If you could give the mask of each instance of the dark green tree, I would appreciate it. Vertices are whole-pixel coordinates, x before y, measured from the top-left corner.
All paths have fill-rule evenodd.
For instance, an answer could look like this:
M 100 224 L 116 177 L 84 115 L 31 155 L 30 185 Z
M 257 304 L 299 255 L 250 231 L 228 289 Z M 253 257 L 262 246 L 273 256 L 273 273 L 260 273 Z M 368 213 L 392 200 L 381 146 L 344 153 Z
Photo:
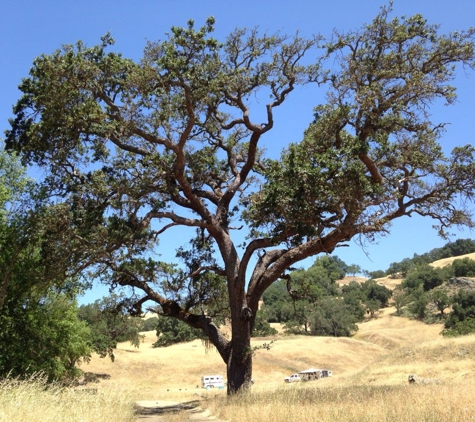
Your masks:
M 410 296 L 407 290 L 405 289 L 401 286 L 397 286 L 393 292 L 392 297 L 394 306 L 395 306 L 397 315 L 401 315 L 403 307 L 407 305 L 410 301 Z
M 77 318 L 77 303 L 65 294 L 49 293 L 45 296 L 30 292 L 24 294 L 21 301 L 16 297 L 9 295 L 0 314 L 0 376 L 27 377 L 38 372 L 44 373 L 50 381 L 71 379 L 80 374 L 76 364 L 89 361 L 92 350 L 90 343 L 90 332 L 86 324 Z
M 273 328 L 265 318 L 265 316 L 263 312 L 259 310 L 257 313 L 255 322 L 252 334 L 252 337 L 265 337 L 275 335 L 279 332 L 274 328 Z
M 435 268 L 427 264 L 425 264 L 416 268 L 409 272 L 406 278 L 402 283 L 403 288 L 407 288 L 413 290 L 417 289 L 418 287 L 422 287 L 425 292 L 429 291 L 440 285 L 444 282 L 447 277 L 447 270 L 439 268 Z
M 108 356 L 113 360 L 115 359 L 114 350 L 119 342 L 129 341 L 134 347 L 139 347 L 141 338 L 140 333 L 141 322 L 140 318 L 129 316 L 128 311 L 129 302 L 124 297 L 113 294 L 112 295 L 95 301 L 93 304 L 81 305 L 78 310 L 78 316 L 80 320 L 85 322 L 89 328 L 91 334 L 89 340 L 95 352 L 102 357 Z
M 0 152 L 0 376 L 27 377 L 33 373 L 41 371 L 51 380 L 70 378 L 76 376 L 79 372 L 74 365 L 84 360 L 88 360 L 91 352 L 88 328 L 76 318 L 77 306 L 74 298 L 80 290 L 80 286 L 76 281 L 67 277 L 67 273 L 59 260 L 56 264 L 52 258 L 59 254 L 49 242 L 49 231 L 57 222 L 57 208 L 53 206 L 45 206 L 33 181 L 26 177 L 26 171 L 15 156 L 8 156 L 1 147 Z
M 452 297 L 452 309 L 445 321 L 443 333 L 444 336 L 456 336 L 470 334 L 475 332 L 475 292 L 461 290 Z
M 183 342 L 191 341 L 197 339 L 204 339 L 202 331 L 189 326 L 189 325 L 177 319 L 173 319 L 164 317 L 159 317 L 156 332 L 158 339 L 153 345 L 155 347 L 164 347 Z
M 440 313 L 441 317 L 445 317 L 444 311 L 450 306 L 451 302 L 446 290 L 435 290 L 430 293 L 430 300 L 436 307 Z
M 455 241 L 449 243 L 442 248 L 441 258 L 440 259 L 454 256 L 458 256 L 467 254 L 475 252 L 475 241 L 471 239 L 458 239 Z
M 373 279 L 382 278 L 386 276 L 386 272 L 382 270 L 378 270 L 374 271 L 368 272 L 368 276 L 372 278 Z
M 386 287 L 377 283 L 375 280 L 371 279 L 361 283 L 362 292 L 364 296 L 364 301 L 368 300 L 375 301 L 379 303 L 378 309 L 382 307 L 387 307 L 390 299 L 392 295 L 392 291 Z
M 387 274 L 393 277 L 399 276 L 405 278 L 408 272 L 414 265 L 411 259 L 406 257 L 403 261 L 391 263 L 387 271 Z
M 417 319 L 422 320 L 426 317 L 427 313 L 427 307 L 429 300 L 427 293 L 420 288 L 412 292 L 411 297 L 411 301 L 408 306 L 409 312 Z
M 34 163 L 46 169 L 45 190 L 64 206 L 64 218 L 60 220 L 57 245 L 64 243 L 64 257 L 80 271 L 89 266 L 111 286 L 132 286 L 137 313 L 146 301 L 156 301 L 162 313 L 200 329 L 217 349 L 227 366 L 228 393 L 250 387 L 252 374 L 251 335 L 261 295 L 291 267 L 311 256 L 330 252 L 359 234 L 372 239 L 379 233 L 388 231 L 392 220 L 414 214 L 430 217 L 438 224 L 441 235 L 452 225 L 474 226 L 469 209 L 474 190 L 474 146 L 456 147 L 450 156 L 445 156 L 439 142 L 444 124 L 431 120 L 428 105 L 438 100 L 451 104 L 456 102 L 455 88 L 451 86 L 456 65 L 474 66 L 474 29 L 439 35 L 438 26 L 428 24 L 420 15 L 393 19 L 388 6 L 359 31 L 336 32 L 330 40 L 320 42 L 324 54 L 319 59 L 313 55 L 319 39 L 260 35 L 255 31 L 236 30 L 222 43 L 210 37 L 215 20 L 196 30 L 191 20 L 186 28 L 174 27 L 165 42 L 149 42 L 139 63 L 107 50 L 112 41 L 107 35 L 101 45 L 90 48 L 81 43 L 38 57 L 20 87 L 23 95 L 16 105 L 6 140 L 7 148 L 20 152 L 25 163 Z M 314 119 L 301 143 L 290 145 L 279 160 L 266 160 L 259 146 L 263 136 L 269 137 L 274 126 L 274 108 L 283 106 L 295 88 L 310 81 L 328 89 L 327 104 L 316 106 Z M 158 261 L 157 238 L 179 226 L 193 239 L 198 229 L 216 251 L 214 260 L 207 259 L 187 278 L 171 278 L 176 283 L 166 296 L 161 289 L 169 268 Z M 193 281 L 203 272 L 214 273 L 218 279 L 203 277 L 201 283 L 221 281 L 227 291 L 232 334 L 228 340 L 196 301 Z M 239 248 L 243 238 L 232 233 L 244 223 L 249 230 L 247 242 Z M 263 102 L 254 99 L 262 94 L 268 100 L 261 113 L 257 112 Z
M 149 317 L 151 318 L 146 318 L 142 320 L 140 327 L 140 331 L 142 332 L 152 331 L 156 331 L 158 324 L 158 318 L 156 317 Z
M 455 259 L 452 263 L 453 276 L 458 277 L 465 277 L 463 276 L 474 277 L 475 275 L 475 261 L 471 259 L 467 258 L 461 259 Z
M 263 293 L 263 303 L 262 310 L 268 322 L 280 322 L 278 323 L 286 322 L 293 313 L 292 299 L 287 289 L 287 280 L 280 279 L 273 284 Z
M 312 315 L 311 332 L 312 335 L 325 336 L 330 336 L 339 337 L 344 336 L 348 337 L 355 333 L 358 329 L 356 324 L 358 321 L 354 314 L 351 310 L 349 306 L 345 304 L 343 300 L 336 298 L 325 298 L 319 302 L 319 306 L 317 307 Z
M 357 275 L 355 274 L 361 274 L 363 271 L 361 267 L 359 265 L 355 264 L 351 264 L 346 267 L 346 273 L 351 274 L 353 277 Z

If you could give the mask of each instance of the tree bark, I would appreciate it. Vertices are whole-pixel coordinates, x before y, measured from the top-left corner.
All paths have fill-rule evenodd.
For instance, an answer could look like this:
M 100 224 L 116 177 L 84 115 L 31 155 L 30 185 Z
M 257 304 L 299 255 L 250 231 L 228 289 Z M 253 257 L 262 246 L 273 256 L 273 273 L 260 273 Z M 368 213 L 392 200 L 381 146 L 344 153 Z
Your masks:
M 252 352 L 250 339 L 251 339 L 251 319 L 240 319 L 239 324 L 233 324 L 232 345 L 231 352 L 227 364 L 227 378 L 228 382 L 227 387 L 227 391 L 228 395 L 239 393 L 239 392 L 248 390 L 251 386 L 252 372 Z

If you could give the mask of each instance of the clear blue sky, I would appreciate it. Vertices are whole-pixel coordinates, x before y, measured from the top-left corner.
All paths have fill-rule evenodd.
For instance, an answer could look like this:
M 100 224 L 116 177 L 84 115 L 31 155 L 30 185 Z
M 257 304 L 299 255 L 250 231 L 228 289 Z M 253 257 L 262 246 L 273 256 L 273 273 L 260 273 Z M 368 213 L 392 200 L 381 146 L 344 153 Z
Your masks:
M 291 34 L 298 30 L 303 36 L 319 33 L 328 36 L 335 27 L 341 30 L 357 29 L 365 22 L 370 22 L 384 2 L 379 0 L 293 0 L 234 0 L 194 0 L 0 0 L 0 14 L 2 21 L 0 40 L 0 137 L 8 127 L 8 118 L 12 116 L 11 107 L 19 98 L 18 83 L 26 76 L 35 57 L 43 53 L 51 53 L 63 44 L 75 43 L 79 39 L 90 45 L 97 44 L 106 32 L 111 32 L 116 41 L 114 49 L 133 59 L 139 58 L 147 40 L 163 39 L 171 26 L 185 26 L 188 19 L 194 19 L 197 26 L 203 25 L 207 16 L 216 17 L 216 38 L 223 39 L 235 27 L 257 27 L 270 33 L 277 31 Z M 380 239 L 377 244 L 367 244 L 364 250 L 352 241 L 349 247 L 338 249 L 335 253 L 348 264 L 356 263 L 366 270 L 387 269 L 390 263 L 443 246 L 447 242 L 439 238 L 431 227 L 432 221 L 413 217 L 395 222 L 390 235 Z M 474 143 L 473 120 L 475 116 L 475 73 L 469 70 L 461 72 L 455 83 L 458 88 L 459 102 L 454 106 L 448 108 L 436 103 L 432 111 L 435 118 L 450 123 L 443 142 L 447 152 L 455 145 Z M 287 104 L 277 112 L 276 126 L 264 141 L 269 154 L 277 155 L 287 143 L 300 140 L 303 131 L 311 120 L 313 107 L 322 100 L 321 94 L 315 88 L 298 90 Z M 475 26 L 475 0 L 463 0 L 451 2 L 446 0 L 394 0 L 394 15 L 412 15 L 419 12 L 431 23 L 441 24 L 441 33 Z M 461 232 L 455 230 L 455 238 L 475 238 L 475 233 L 466 230 Z M 169 251 L 184 242 L 175 238 L 176 244 L 169 240 L 163 245 Z M 105 292 L 101 289 L 86 296 L 89 300 Z

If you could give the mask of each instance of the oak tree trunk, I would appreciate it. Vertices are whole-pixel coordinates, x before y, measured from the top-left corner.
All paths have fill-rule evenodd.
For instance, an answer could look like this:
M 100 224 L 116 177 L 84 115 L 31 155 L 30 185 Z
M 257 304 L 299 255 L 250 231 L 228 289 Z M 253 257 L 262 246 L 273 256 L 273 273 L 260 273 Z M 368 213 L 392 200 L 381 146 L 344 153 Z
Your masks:
M 243 320 L 241 318 L 238 324 L 233 324 L 232 344 L 231 351 L 227 364 L 227 381 L 228 379 L 227 389 L 228 395 L 237 393 L 241 391 L 245 391 L 251 387 L 252 371 L 252 363 L 251 334 L 251 322 L 249 319 Z

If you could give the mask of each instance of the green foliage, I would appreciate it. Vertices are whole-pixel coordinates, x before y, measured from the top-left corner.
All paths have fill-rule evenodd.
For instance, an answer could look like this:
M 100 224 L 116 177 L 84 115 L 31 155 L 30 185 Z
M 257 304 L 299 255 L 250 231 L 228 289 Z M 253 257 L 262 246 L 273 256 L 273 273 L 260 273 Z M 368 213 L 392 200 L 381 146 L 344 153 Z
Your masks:
M 379 304 L 379 308 L 388 306 L 388 302 L 392 295 L 392 291 L 386 287 L 377 283 L 374 279 L 370 279 L 361 284 L 361 285 L 364 296 L 364 301 L 370 300 L 375 301 Z
M 447 277 L 447 270 L 440 268 L 434 268 L 427 264 L 426 265 L 420 266 L 410 271 L 407 275 L 406 279 L 402 283 L 402 287 L 411 290 L 415 290 L 421 286 L 426 292 L 435 288 L 443 283 Z
M 371 277 L 373 279 L 382 278 L 386 276 L 386 272 L 382 270 L 378 270 L 374 271 L 368 272 L 369 277 Z
M 475 333 L 475 317 L 471 317 L 460 321 L 456 321 L 452 324 L 450 328 L 446 328 L 442 331 L 442 335 L 449 337 L 454 337 L 472 334 Z
M 343 300 L 336 298 L 324 298 L 319 304 L 312 315 L 311 332 L 312 335 L 341 337 L 342 336 L 350 336 L 355 333 L 358 329 L 356 324 L 357 320 L 347 304 L 345 304 Z
M 406 258 L 402 261 L 398 263 L 391 263 L 389 268 L 384 275 L 377 275 L 379 276 L 370 275 L 374 278 L 382 277 L 385 275 L 395 275 L 396 273 L 400 273 L 406 275 L 407 271 L 414 267 L 420 266 L 424 264 L 428 264 L 441 259 L 458 256 L 475 252 L 475 241 L 471 239 L 458 239 L 454 242 L 450 242 L 440 248 L 435 248 L 428 252 L 421 255 L 414 254 L 414 258 Z
M 284 329 L 286 333 L 293 334 L 309 334 L 310 330 L 310 326 L 312 318 L 313 313 L 317 306 L 316 302 L 312 302 L 306 299 L 297 300 L 292 303 L 292 307 L 287 319 L 284 325 Z
M 475 332 L 475 292 L 471 291 L 464 291 L 462 290 L 452 297 L 452 310 L 449 314 L 445 322 L 442 334 L 445 336 L 456 336 L 469 334 Z
M 127 308 L 128 304 L 124 297 L 113 294 L 112 295 L 95 301 L 93 304 L 83 305 L 79 306 L 78 315 L 79 319 L 87 324 L 90 330 L 90 342 L 95 352 L 102 357 L 109 356 L 112 360 L 116 359 L 113 352 L 119 342 L 129 341 L 134 347 L 139 347 L 141 338 L 140 334 L 141 320 L 128 315 Z
M 387 232 L 393 220 L 415 214 L 433 218 L 442 237 L 450 225 L 474 226 L 470 206 L 475 188 L 475 148 L 471 145 L 456 147 L 447 157 L 440 143 L 444 122 L 433 121 L 427 106 L 439 100 L 454 105 L 457 97 L 452 83 L 458 64 L 474 68 L 474 29 L 443 34 L 420 16 L 393 18 L 388 5 L 368 24 L 347 33 L 336 31 L 330 39 L 259 35 L 257 30 L 236 29 L 222 43 L 212 37 L 215 19 L 211 18 L 198 30 L 190 20 L 185 28 L 173 27 L 164 41 L 148 43 L 139 62 L 107 50 L 114 41 L 107 34 L 97 46 L 87 47 L 81 41 L 35 59 L 29 75 L 20 85 L 22 96 L 15 106 L 10 130 L 6 132 L 6 147 L 20 153 L 24 163 L 33 163 L 45 169 L 44 194 L 56 200 L 60 218 L 49 229 L 45 265 L 78 274 L 93 268 L 92 276 L 115 288 L 122 285 L 134 288 L 129 309 L 140 314 L 143 303 L 155 301 L 161 314 L 173 317 L 207 333 L 230 369 L 229 392 L 251 383 L 250 333 L 251 317 L 228 340 L 217 330 L 211 317 L 227 314 L 233 322 L 256 313 L 261 295 L 293 266 L 311 256 L 330 253 L 359 234 L 373 240 L 378 233 Z M 300 143 L 288 145 L 279 159 L 266 160 L 260 147 L 261 137 L 274 128 L 274 108 L 282 105 L 296 87 L 313 81 L 327 91 Z M 295 275 L 295 294 L 313 306 L 338 291 L 333 273 L 325 268 L 336 264 L 328 258 L 311 270 L 316 275 Z M 160 262 L 159 236 L 177 228 L 190 249 L 178 251 L 183 267 Z M 233 239 L 235 226 L 246 225 L 247 238 L 241 253 Z M 321 54 L 307 66 L 303 56 L 321 46 Z M 264 124 L 251 118 L 265 115 Z M 331 320 L 321 309 L 320 320 Z
M 146 318 L 142 320 L 140 326 L 140 330 L 141 332 L 154 331 L 157 329 L 158 322 L 158 318 L 156 317 L 149 317 L 151 318 Z
M 76 279 L 67 278 L 68 271 L 62 264 L 59 253 L 49 241 L 49 230 L 60 221 L 57 207 L 44 205 L 43 200 L 32 181 L 26 177 L 26 171 L 14 155 L 9 156 L 1 149 L 0 154 L 0 376 L 26 377 L 34 372 L 43 372 L 50 381 L 75 377 L 78 373 L 75 364 L 88 359 L 92 350 L 89 344 L 89 330 L 76 316 L 77 307 L 74 298 L 81 288 Z M 48 260 L 52 256 L 58 257 L 54 263 Z
M 427 313 L 427 306 L 429 302 L 429 299 L 426 293 L 425 293 L 420 289 L 412 293 L 412 297 L 413 301 L 408 305 L 408 309 L 411 314 L 417 319 L 422 320 L 426 317 Z
M 463 276 L 471 277 L 475 277 L 475 261 L 471 259 L 467 258 L 461 259 L 455 259 L 452 263 L 453 276 L 458 277 L 465 277 Z
M 203 333 L 199 330 L 193 328 L 183 322 L 173 318 L 159 317 L 156 332 L 158 339 L 153 345 L 155 347 L 166 347 L 178 343 L 191 341 L 197 339 L 205 339 Z
M 355 321 L 360 322 L 364 320 L 365 312 L 365 306 L 367 309 L 366 301 L 361 295 L 361 289 L 359 292 L 353 291 L 343 295 L 343 299 L 345 304 L 354 317 Z M 378 301 L 378 303 L 377 309 L 381 308 Z
M 392 297 L 394 305 L 396 309 L 396 313 L 397 315 L 401 315 L 403 307 L 407 305 L 410 300 L 408 293 L 403 287 L 399 286 L 397 286 L 397 287 L 393 292 Z
M 264 315 L 262 311 L 258 311 L 255 318 L 254 327 L 252 333 L 252 337 L 265 337 L 275 335 L 278 333 L 276 329 L 270 326 L 269 322 L 266 320 Z
M 392 291 L 384 286 L 380 285 L 374 279 L 370 279 L 362 283 L 359 283 L 355 281 L 350 282 L 349 284 L 342 287 L 342 292 L 345 303 L 350 306 L 357 321 L 363 320 L 364 313 L 363 304 L 367 313 L 373 317 L 376 311 L 383 307 L 388 307 L 388 302 L 392 295 Z
M 50 381 L 67 379 L 77 376 L 80 372 L 75 365 L 83 361 L 88 361 L 93 350 L 90 345 L 90 331 L 84 322 L 78 319 L 76 302 L 63 294 L 51 293 L 43 297 L 30 293 L 20 302 L 11 298 L 6 301 L 0 313 L 0 376 L 26 377 L 37 372 L 42 372 Z
M 451 302 L 446 290 L 436 290 L 431 292 L 429 296 L 431 301 L 441 313 L 441 317 L 445 317 L 444 310 L 446 309 L 450 306 Z
M 286 280 L 281 279 L 272 284 L 264 293 L 262 298 L 264 303 L 261 309 L 263 314 L 265 315 L 265 319 L 269 322 L 277 322 L 281 323 L 289 320 L 294 312 L 292 304 L 292 299 L 288 292 Z
M 405 258 L 402 262 L 391 263 L 387 271 L 387 275 L 394 277 L 398 276 L 405 277 L 410 269 L 414 266 L 413 262 L 409 258 Z

